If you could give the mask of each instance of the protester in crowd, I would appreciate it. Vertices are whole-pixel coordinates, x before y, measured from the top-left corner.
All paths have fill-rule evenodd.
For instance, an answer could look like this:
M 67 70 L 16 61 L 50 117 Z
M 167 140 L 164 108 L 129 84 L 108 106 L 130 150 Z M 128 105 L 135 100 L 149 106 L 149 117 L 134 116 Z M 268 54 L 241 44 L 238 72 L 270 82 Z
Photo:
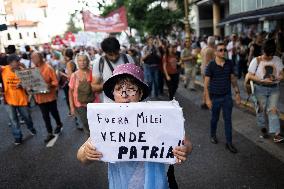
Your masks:
M 202 62 L 200 69 L 201 69 L 201 75 L 203 79 L 204 82 L 205 78 L 205 72 L 206 68 L 209 63 L 210 62 L 215 59 L 215 38 L 213 36 L 209 36 L 211 37 L 208 37 L 208 41 L 207 42 L 208 46 L 205 48 L 201 50 L 201 54 Z M 203 91 L 203 94 L 201 108 L 204 109 L 208 109 L 207 104 L 206 106 L 205 91 Z
M 43 56 L 42 54 L 38 52 L 34 52 L 31 56 L 32 61 L 39 70 L 41 75 L 46 83 L 48 87 L 48 91 L 45 91 L 45 93 L 35 94 L 35 99 L 37 104 L 38 104 L 41 111 L 42 115 L 48 134 L 44 142 L 48 142 L 55 137 L 53 134 L 53 129 L 51 124 L 50 115 L 48 114 L 52 113 L 51 114 L 55 120 L 57 125 L 54 131 L 54 134 L 58 134 L 62 131 L 63 125 L 60 119 L 59 113 L 57 107 L 56 93 L 58 85 L 58 82 L 56 74 L 54 70 L 50 65 L 45 62 L 44 61 Z
M 95 95 L 95 94 L 92 90 L 91 84 L 92 80 L 92 71 L 90 70 L 90 66 L 89 66 L 91 61 L 86 53 L 79 53 L 76 57 L 76 61 L 78 66 L 78 70 L 76 72 L 72 73 L 69 84 L 69 96 L 71 115 L 75 116 L 76 115 L 78 116 L 83 126 L 84 130 L 87 135 L 91 134 L 90 133 L 87 117 L 87 103 L 89 103 L 96 102 Z M 82 90 L 86 92 L 87 94 L 87 90 L 89 90 L 88 95 L 82 94 Z
M 33 123 L 28 105 L 28 97 L 26 93 L 25 89 L 22 88 L 20 79 L 17 76 L 15 72 L 18 70 L 25 69 L 21 65 L 20 61 L 20 57 L 14 54 L 7 56 L 7 63 L 10 65 L 2 66 L 0 67 L 0 71 L 3 78 L 4 88 L 4 98 L 7 105 L 6 107 L 11 124 L 12 128 L 12 132 L 15 140 L 15 145 L 21 144 L 23 136 L 22 135 L 20 121 L 17 114 L 19 113 L 25 122 L 29 131 L 30 131 L 31 135 L 35 135 L 36 131 L 33 125 Z
M 207 41 L 208 37 L 205 35 L 202 36 L 204 37 L 200 37 L 198 41 L 200 41 L 201 49 L 203 49 L 207 47 Z
M 244 38 L 239 38 L 237 44 L 237 52 L 238 68 L 238 79 L 242 78 L 243 75 L 245 78 L 245 74 L 246 76 L 248 65 L 247 67 L 248 52 L 248 48 L 245 44 Z
M 162 95 L 164 94 L 164 82 L 165 84 L 164 80 L 165 80 L 163 68 L 163 58 L 161 58 L 160 61 L 159 70 L 160 68 L 159 77 L 159 94 Z M 159 46 L 158 48 L 161 55 L 161 57 L 165 57 L 164 56 L 167 50 L 168 42 L 169 41 L 162 39 L 157 40 L 159 41 Z
M 255 40 L 251 42 L 250 46 L 249 44 L 249 48 L 248 63 L 247 63 L 249 67 L 249 65 L 253 58 L 257 57 L 262 55 L 262 49 L 263 39 L 264 39 L 261 34 L 262 33 L 257 33 Z
M 181 55 L 181 61 L 183 62 L 185 73 L 184 86 L 186 89 L 189 84 L 189 90 L 194 91 L 195 89 L 195 84 L 196 68 L 196 64 L 197 54 L 192 54 L 191 43 L 190 41 L 186 41 L 185 43 L 185 47 L 182 52 Z
M 93 70 L 92 69 L 93 75 L 92 86 L 94 91 L 100 93 L 102 92 L 103 88 L 103 83 L 110 77 L 111 77 L 113 71 L 118 65 L 128 63 L 134 63 L 133 59 L 128 55 L 126 54 L 121 54 L 120 51 L 120 46 L 119 42 L 116 38 L 112 37 L 108 37 L 103 40 L 101 44 L 102 49 L 105 54 L 105 56 L 103 56 L 94 63 Z M 103 95 L 100 96 L 100 101 L 103 102 L 111 102 L 113 101 L 103 94 Z
M 29 58 L 27 53 L 23 53 L 21 56 L 20 62 L 25 65 L 26 68 L 30 68 L 35 66 L 34 65 Z
M 25 53 L 26 53 L 28 58 L 26 59 L 30 60 L 31 59 L 31 55 L 33 51 L 33 49 L 29 46 L 31 45 L 25 45 Z
M 53 51 L 52 55 L 52 59 L 50 61 L 50 65 L 55 69 L 53 70 L 58 70 L 59 68 L 60 61 L 61 57 L 61 53 L 59 51 L 55 50 L 56 51 Z
M 234 73 L 237 75 L 239 71 L 238 68 L 239 68 L 237 58 L 237 45 L 238 37 L 237 35 L 233 33 L 231 36 L 230 40 L 226 47 L 228 56 L 228 59 L 232 61 L 234 65 Z
M 178 87 L 179 81 L 179 74 L 177 69 L 178 61 L 175 52 L 175 45 L 171 44 L 167 46 L 166 52 L 163 58 L 163 68 L 166 80 L 166 83 L 168 87 L 169 99 L 172 100 L 173 100 L 175 94 Z
M 70 107 L 69 98 L 69 88 L 68 84 L 70 80 L 71 74 L 75 72 L 77 68 L 76 69 L 76 65 L 73 60 L 73 50 L 71 49 L 66 49 L 64 53 L 64 59 L 63 63 L 65 64 L 65 69 L 59 72 L 59 86 L 63 89 L 65 96 L 66 101 L 68 108 Z M 69 115 L 71 115 L 70 113 L 69 111 Z M 69 110 L 70 112 L 70 109 Z
M 127 54 L 132 57 L 133 61 L 134 61 L 135 65 L 140 66 L 140 63 L 137 51 L 133 48 L 129 48 L 131 49 L 128 49 Z
M 108 170 L 109 188 L 112 189 L 137 188 L 136 185 L 140 188 L 151 189 L 153 188 L 158 189 L 164 189 L 168 188 L 167 171 L 168 165 L 160 163 L 146 162 L 124 162 L 108 163 Z M 149 89 L 146 83 L 143 82 L 143 72 L 141 68 L 132 64 L 118 65 L 113 73 L 113 76 L 108 79 L 104 84 L 103 89 L 105 94 L 116 103 L 126 103 L 143 101 L 149 94 Z M 87 164 L 100 160 L 103 154 L 95 149 L 96 144 L 94 140 L 91 145 L 91 139 L 89 139 L 78 149 L 77 157 L 82 163 Z M 173 151 L 175 156 L 180 163 L 186 161 L 188 154 L 192 151 L 192 146 L 187 136 L 183 146 L 177 147 Z
M 263 45 L 263 52 L 262 56 L 253 59 L 248 69 L 249 79 L 254 81 L 255 87 L 254 94 L 256 98 L 257 102 L 256 104 L 257 124 L 260 127 L 263 139 L 268 137 L 268 132 L 265 126 L 266 121 L 265 118 L 265 113 L 269 114 L 268 115 L 268 119 L 269 133 L 274 133 L 273 141 L 276 143 L 284 141 L 284 137 L 280 135 L 280 124 L 277 105 L 278 106 L 280 91 L 279 85 L 281 80 L 283 80 L 284 76 L 283 68 L 284 68 L 283 64 L 278 56 L 274 56 L 276 51 L 276 45 L 274 40 L 266 40 Z
M 95 61 L 97 52 L 96 51 L 93 47 L 88 47 L 87 50 L 88 53 L 90 58 L 91 62 Z
M 231 86 L 232 84 L 235 94 L 236 104 L 240 104 L 241 99 L 236 77 L 235 77 L 233 72 L 234 64 L 229 60 L 225 59 L 225 51 L 226 49 L 224 43 L 220 43 L 216 45 L 215 60 L 211 61 L 208 65 L 206 70 L 204 86 L 205 93 L 206 103 L 209 109 L 211 109 L 211 125 L 210 130 L 211 142 L 216 145 L 218 142 L 216 134 L 217 126 L 220 114 L 221 108 L 222 110 L 225 127 L 226 143 L 226 147 L 229 151 L 233 153 L 237 153 L 237 149 L 233 146 L 232 141 L 232 112 L 233 104 L 231 90 Z
M 161 57 L 160 53 L 158 49 L 154 44 L 154 39 L 152 36 L 148 36 L 147 39 L 147 45 L 143 48 L 142 53 L 142 60 L 144 64 L 143 63 L 145 77 L 145 81 L 148 83 L 151 93 L 149 94 L 152 94 L 152 90 L 153 88 L 154 97 L 157 98 L 158 98 L 159 92 L 159 74 L 160 70 L 159 67 L 161 59 Z

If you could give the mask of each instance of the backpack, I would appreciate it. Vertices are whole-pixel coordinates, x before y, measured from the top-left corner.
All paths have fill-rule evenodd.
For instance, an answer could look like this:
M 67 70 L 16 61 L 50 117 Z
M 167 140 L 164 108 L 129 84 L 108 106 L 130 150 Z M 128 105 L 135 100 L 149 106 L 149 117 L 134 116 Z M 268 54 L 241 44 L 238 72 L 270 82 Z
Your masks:
M 94 102 L 95 98 L 94 92 L 92 90 L 91 82 L 87 81 L 87 78 L 85 78 L 81 81 L 79 80 L 78 90 L 77 88 L 78 101 L 83 104 L 85 104 L 89 103 Z M 92 81 L 92 74 L 90 74 L 91 79 Z M 76 78 L 76 73 L 75 76 Z
M 112 65 L 109 61 L 105 56 L 104 56 L 100 58 L 99 63 L 99 70 L 101 77 L 103 76 L 104 64 L 105 61 L 103 60 L 105 59 L 112 73 L 114 69 Z M 124 64 L 129 63 L 128 59 L 126 54 L 122 53 L 123 54 L 120 54 L 120 56 L 122 55 L 123 56 Z

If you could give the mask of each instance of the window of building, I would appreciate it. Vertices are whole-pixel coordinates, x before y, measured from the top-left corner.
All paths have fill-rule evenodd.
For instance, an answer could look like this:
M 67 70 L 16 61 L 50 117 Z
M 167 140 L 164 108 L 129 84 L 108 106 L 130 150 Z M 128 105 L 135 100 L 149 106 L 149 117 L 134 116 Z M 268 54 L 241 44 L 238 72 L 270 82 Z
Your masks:
M 36 32 L 32 33 L 34 34 L 34 38 L 37 38 Z
M 284 3 L 284 0 L 262 0 L 262 6 L 263 8 L 268 7 L 279 5 Z
M 257 0 L 253 0 L 245 1 L 243 0 L 243 11 L 248 11 L 255 10 L 257 7 Z
M 257 0 L 257 8 L 262 8 L 262 0 Z
M 7 33 L 7 39 L 10 40 L 11 40 L 11 37 L 10 33 Z
M 233 14 L 242 12 L 242 0 L 230 0 L 229 4 L 230 14 Z
M 22 35 L 23 34 L 19 33 L 19 39 L 22 39 Z

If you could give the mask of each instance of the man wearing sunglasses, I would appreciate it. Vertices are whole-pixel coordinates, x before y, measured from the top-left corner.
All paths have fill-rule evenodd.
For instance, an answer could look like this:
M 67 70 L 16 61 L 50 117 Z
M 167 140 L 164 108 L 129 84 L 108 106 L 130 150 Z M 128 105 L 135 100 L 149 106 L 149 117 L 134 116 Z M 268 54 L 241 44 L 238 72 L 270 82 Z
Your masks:
M 238 153 L 237 149 L 233 146 L 232 141 L 232 117 L 231 119 L 233 105 L 231 87 L 232 84 L 234 90 L 235 96 L 236 104 L 239 105 L 241 101 L 239 89 L 237 84 L 237 80 L 234 75 L 234 71 L 233 64 L 230 60 L 225 59 L 225 54 L 226 48 L 223 42 L 216 45 L 215 60 L 211 61 L 208 65 L 206 69 L 204 85 L 206 104 L 211 111 L 211 122 L 210 133 L 211 137 L 210 139 L 213 144 L 217 144 L 218 140 L 216 136 L 217 126 L 221 109 L 222 109 L 223 113 L 223 117 L 225 126 L 226 144 L 226 149 L 233 153 Z

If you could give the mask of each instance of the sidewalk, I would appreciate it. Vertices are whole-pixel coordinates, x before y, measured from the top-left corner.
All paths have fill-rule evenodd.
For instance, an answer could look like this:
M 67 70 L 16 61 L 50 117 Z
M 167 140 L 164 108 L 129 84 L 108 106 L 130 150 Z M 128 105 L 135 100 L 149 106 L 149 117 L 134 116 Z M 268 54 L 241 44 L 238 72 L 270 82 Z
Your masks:
M 234 106 L 232 117 L 233 126 L 233 130 L 240 134 L 252 142 L 259 147 L 280 160 L 284 163 L 284 147 L 283 143 L 277 144 L 274 143 L 271 136 L 267 139 L 259 138 L 260 132 L 258 126 L 257 128 L 254 112 L 248 111 L 248 108 L 238 107 Z M 202 113 L 203 119 L 201 117 L 202 122 L 207 121 L 201 125 L 196 125 L 194 124 L 190 127 L 204 127 L 204 125 L 209 129 L 210 122 L 209 121 L 210 115 L 210 111 L 206 110 L 202 110 L 200 107 L 202 99 L 202 90 L 199 89 L 195 91 L 191 91 L 188 89 L 186 89 L 180 84 L 176 95 L 178 100 L 182 97 L 187 99 L 198 107 L 201 111 L 195 111 L 196 115 L 190 115 L 194 117 L 188 118 L 189 120 L 200 119 L 200 115 L 197 115 Z M 234 137 L 235 139 L 235 143 L 238 147 L 244 142 L 239 138 Z M 222 116 L 220 116 L 219 125 L 219 132 L 222 132 L 223 128 L 221 127 L 224 123 L 223 122 Z M 246 156 L 245 150 L 244 148 L 239 150 L 243 152 L 242 155 Z M 180 104 L 183 106 L 189 106 L 186 104 Z M 190 109 L 194 109 L 194 107 L 190 107 Z M 251 153 L 248 150 L 247 153 Z M 208 114 L 203 114 L 205 112 Z M 284 125 L 282 125 L 282 130 Z
M 254 112 L 254 106 L 251 100 L 251 98 L 247 101 L 248 96 L 246 92 L 245 93 L 244 84 L 244 79 L 240 79 L 238 80 L 238 84 L 240 91 L 240 93 L 242 101 L 242 105 L 249 109 L 249 110 Z M 282 81 L 280 84 L 280 94 L 279 103 L 278 107 L 280 111 L 280 118 L 283 122 L 284 120 L 284 84 Z M 200 75 L 196 76 L 196 82 L 195 80 L 196 85 L 201 86 L 203 89 L 203 83 L 202 79 Z

